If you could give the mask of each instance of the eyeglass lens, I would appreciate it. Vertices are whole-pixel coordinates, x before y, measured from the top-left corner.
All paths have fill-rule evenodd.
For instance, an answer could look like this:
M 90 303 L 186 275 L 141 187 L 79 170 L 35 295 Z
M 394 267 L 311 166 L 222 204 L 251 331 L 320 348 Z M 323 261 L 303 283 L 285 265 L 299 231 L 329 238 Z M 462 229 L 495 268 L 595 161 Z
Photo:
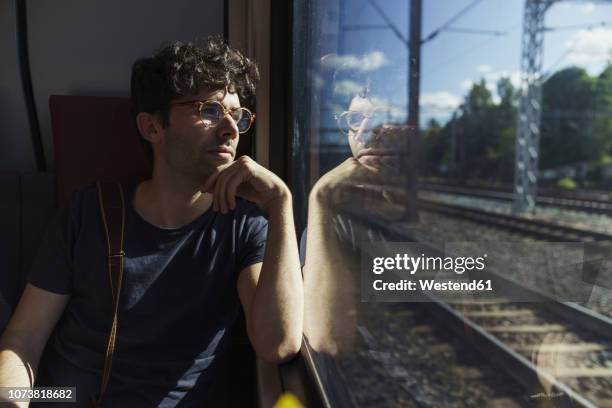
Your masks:
M 364 130 L 370 130 L 378 126 L 384 122 L 384 116 L 381 112 L 377 111 L 370 112 L 366 114 L 362 112 L 352 111 L 346 111 L 338 119 L 338 124 L 342 132 L 346 134 L 350 131 L 357 132 L 360 128 L 366 121 Z
M 215 103 L 206 103 L 202 106 L 201 113 L 202 119 L 211 126 L 216 126 L 221 121 L 225 114 L 222 105 Z M 236 123 L 239 132 L 246 132 L 250 127 L 252 121 L 251 118 L 251 113 L 247 110 L 243 108 L 238 108 L 229 112 L 231 117 Z

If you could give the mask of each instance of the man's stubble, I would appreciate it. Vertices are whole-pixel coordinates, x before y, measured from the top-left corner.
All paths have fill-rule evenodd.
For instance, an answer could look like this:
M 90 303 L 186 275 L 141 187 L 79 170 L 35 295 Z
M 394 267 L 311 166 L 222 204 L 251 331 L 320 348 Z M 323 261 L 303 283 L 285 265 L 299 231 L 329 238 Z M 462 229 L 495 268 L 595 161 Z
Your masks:
M 162 156 L 170 169 L 190 181 L 196 183 L 203 183 L 217 166 L 211 159 L 208 150 L 217 146 L 219 144 L 207 144 L 193 145 L 185 141 L 189 140 L 171 131 L 167 131 L 165 140 L 162 152 Z

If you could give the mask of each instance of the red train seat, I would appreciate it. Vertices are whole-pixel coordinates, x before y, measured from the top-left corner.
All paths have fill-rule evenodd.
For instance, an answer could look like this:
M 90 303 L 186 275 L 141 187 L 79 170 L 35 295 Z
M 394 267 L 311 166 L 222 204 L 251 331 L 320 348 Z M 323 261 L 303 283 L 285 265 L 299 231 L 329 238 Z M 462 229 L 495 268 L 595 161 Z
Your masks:
M 130 113 L 130 103 L 128 98 L 89 96 L 68 96 L 52 95 L 49 100 L 55 156 L 57 197 L 59 205 L 65 204 L 73 191 L 97 180 L 119 181 L 127 184 L 149 178 L 152 168 L 139 142 L 140 136 Z

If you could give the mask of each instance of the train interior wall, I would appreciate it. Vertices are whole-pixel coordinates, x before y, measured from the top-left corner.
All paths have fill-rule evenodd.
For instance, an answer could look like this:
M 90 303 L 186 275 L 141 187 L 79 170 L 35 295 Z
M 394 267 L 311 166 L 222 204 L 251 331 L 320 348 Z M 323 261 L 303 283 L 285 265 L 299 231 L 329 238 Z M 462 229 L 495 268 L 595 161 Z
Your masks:
M 51 2 L 27 2 L 27 26 L 28 48 L 34 97 L 48 171 L 41 172 L 37 169 L 19 67 L 17 39 L 16 2 L 0 2 L 0 50 L 3 62 L 0 66 L 0 186 L 0 223 L 2 227 L 0 239 L 0 333 L 5 326 L 17 302 L 26 278 L 29 265 L 47 223 L 55 210 L 54 158 L 49 109 L 49 95 L 129 96 L 130 67 L 135 59 L 148 55 L 163 42 L 173 39 L 186 41 L 224 33 L 224 0 L 172 2 L 168 0 L 136 0 L 128 2 L 113 0 L 102 2 L 91 0 L 76 1 L 59 0 Z

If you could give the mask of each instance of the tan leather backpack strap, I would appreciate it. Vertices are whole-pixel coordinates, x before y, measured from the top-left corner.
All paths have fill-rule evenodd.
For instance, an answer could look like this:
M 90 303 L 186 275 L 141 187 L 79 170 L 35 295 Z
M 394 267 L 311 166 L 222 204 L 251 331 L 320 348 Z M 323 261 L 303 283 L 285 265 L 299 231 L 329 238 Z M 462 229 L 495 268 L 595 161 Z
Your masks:
M 109 381 L 117 331 L 118 310 L 121 288 L 124 260 L 124 244 L 125 210 L 124 196 L 121 184 L 117 183 L 108 183 L 97 181 L 97 188 L 100 212 L 107 245 L 108 269 L 112 300 L 112 322 L 107 344 L 100 390 L 97 398 L 91 398 L 94 406 L 99 405 L 103 397 Z

